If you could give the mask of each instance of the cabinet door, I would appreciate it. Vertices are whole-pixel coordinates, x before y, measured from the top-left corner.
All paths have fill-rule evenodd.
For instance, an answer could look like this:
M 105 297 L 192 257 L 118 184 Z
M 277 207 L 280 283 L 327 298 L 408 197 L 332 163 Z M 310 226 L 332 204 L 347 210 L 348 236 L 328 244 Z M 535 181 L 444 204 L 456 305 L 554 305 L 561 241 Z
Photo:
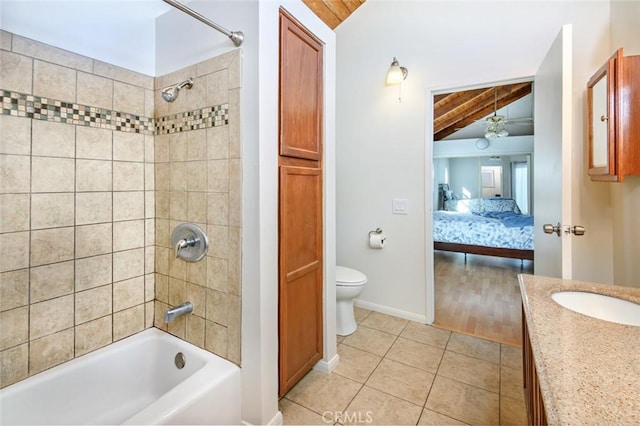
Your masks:
M 616 138 L 616 118 L 617 110 L 616 105 L 617 71 L 616 67 L 620 60 L 617 53 L 602 66 L 591 79 L 588 84 L 589 130 L 589 165 L 588 174 L 595 180 L 611 181 L 616 180 L 617 170 L 615 146 Z

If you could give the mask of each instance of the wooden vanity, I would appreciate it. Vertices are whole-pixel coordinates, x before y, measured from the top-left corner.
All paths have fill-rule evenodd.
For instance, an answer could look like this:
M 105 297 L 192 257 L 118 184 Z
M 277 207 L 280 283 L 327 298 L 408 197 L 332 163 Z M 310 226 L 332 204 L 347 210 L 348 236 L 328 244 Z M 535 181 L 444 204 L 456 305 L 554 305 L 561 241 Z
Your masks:
M 640 424 L 640 327 L 620 324 L 597 319 L 564 308 L 551 298 L 552 293 L 563 291 L 581 291 L 607 295 L 640 304 L 640 289 L 521 274 L 519 278 L 523 309 L 523 370 L 526 402 L 530 424 L 585 425 L 589 424 L 604 425 Z

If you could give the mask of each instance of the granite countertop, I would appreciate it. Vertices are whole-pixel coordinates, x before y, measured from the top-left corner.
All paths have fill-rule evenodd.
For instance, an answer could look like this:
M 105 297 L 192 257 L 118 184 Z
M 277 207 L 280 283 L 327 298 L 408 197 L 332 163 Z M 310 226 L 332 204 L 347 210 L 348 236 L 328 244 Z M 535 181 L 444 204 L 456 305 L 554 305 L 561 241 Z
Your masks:
M 548 423 L 562 425 L 615 425 L 640 424 L 640 327 L 609 322 L 577 313 L 561 306 L 551 299 L 551 294 L 560 291 L 584 291 L 613 296 L 640 304 L 640 289 L 521 274 L 518 278 L 536 367 Z

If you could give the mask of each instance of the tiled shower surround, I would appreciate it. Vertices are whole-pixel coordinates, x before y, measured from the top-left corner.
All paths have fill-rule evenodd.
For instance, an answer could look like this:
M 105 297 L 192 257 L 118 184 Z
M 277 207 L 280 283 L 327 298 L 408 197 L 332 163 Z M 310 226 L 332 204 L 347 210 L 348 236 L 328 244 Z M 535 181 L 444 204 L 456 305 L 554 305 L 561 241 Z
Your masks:
M 165 308 L 188 301 L 194 302 L 194 314 L 177 319 L 167 331 L 240 364 L 240 318 L 241 158 L 239 126 L 240 51 L 236 50 L 163 77 L 153 78 L 5 32 L 0 32 L 0 95 L 3 103 L 0 118 L 0 388 L 109 344 L 154 325 L 166 329 L 162 321 Z M 169 241 L 172 228 L 182 221 L 197 222 L 208 234 L 212 243 L 207 258 L 195 264 L 175 259 Z M 161 87 L 190 77 L 195 79 L 193 90 L 183 89 L 175 102 L 169 105 L 160 98 Z

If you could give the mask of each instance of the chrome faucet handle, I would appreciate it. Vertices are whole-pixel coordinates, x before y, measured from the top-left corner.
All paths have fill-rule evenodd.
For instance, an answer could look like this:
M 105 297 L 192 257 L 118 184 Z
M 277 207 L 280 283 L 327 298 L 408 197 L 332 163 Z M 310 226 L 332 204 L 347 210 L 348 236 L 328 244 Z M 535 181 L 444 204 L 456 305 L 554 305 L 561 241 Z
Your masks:
M 187 247 L 191 247 L 196 245 L 199 240 L 196 238 L 183 238 L 178 241 L 175 245 L 174 250 L 175 248 L 175 254 L 176 258 L 178 258 L 181 250 L 182 250 Z
M 182 223 L 177 226 L 172 233 L 171 238 L 171 243 L 177 257 L 189 262 L 195 262 L 203 259 L 207 252 L 209 244 L 208 238 L 203 230 L 198 225 L 191 223 Z

